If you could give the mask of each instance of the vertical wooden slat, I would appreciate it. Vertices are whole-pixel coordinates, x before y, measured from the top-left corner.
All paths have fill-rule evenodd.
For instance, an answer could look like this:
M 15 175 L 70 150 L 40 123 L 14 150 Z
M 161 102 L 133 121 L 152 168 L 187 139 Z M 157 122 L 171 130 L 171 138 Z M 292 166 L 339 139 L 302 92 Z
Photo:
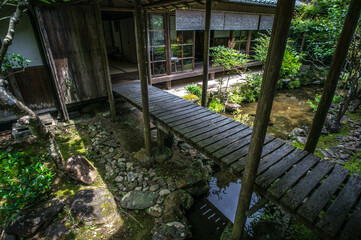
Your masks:
M 208 78 L 209 76 L 209 57 L 210 37 L 210 31 L 211 11 L 212 2 L 211 0 L 207 0 L 206 5 L 206 15 L 205 24 L 204 39 L 203 66 L 203 76 L 202 97 L 202 103 L 201 103 L 203 107 L 206 107 L 207 101 Z
M 246 54 L 249 55 L 250 53 L 250 49 L 252 36 L 252 32 L 253 31 L 249 30 L 246 32 L 248 33 L 247 38 L 246 50 Z
M 261 155 L 271 111 L 273 102 L 275 96 L 277 83 L 286 46 L 287 38 L 293 13 L 295 2 L 295 0 L 282 0 L 277 3 L 276 13 L 272 31 L 262 83 L 260 97 L 256 112 L 253 131 L 246 162 L 246 167 L 243 174 L 241 191 L 239 197 L 231 240 L 237 240 L 241 239 L 246 219 L 246 211 L 248 210 L 259 165 Z
M 151 85 L 152 85 L 151 71 L 150 54 L 150 45 L 149 22 L 149 15 L 147 10 L 145 8 L 144 12 L 145 24 L 145 31 L 146 47 L 146 51 L 148 67 L 147 71 L 148 79 L 148 84 Z
M 151 157 L 151 146 L 150 123 L 149 107 L 148 96 L 148 89 L 147 78 L 146 61 L 144 43 L 145 43 L 144 36 L 144 29 L 145 29 L 143 25 L 142 18 L 141 0 L 134 0 L 135 12 L 136 28 L 137 46 L 138 44 L 137 53 L 138 57 L 139 75 L 141 83 L 142 101 L 142 107 L 144 127 L 144 137 L 146 154 Z
M 330 107 L 334 96 L 338 81 L 340 75 L 345 62 L 349 47 L 360 17 L 361 7 L 361 0 L 352 0 L 350 4 L 341 35 L 339 39 L 338 44 L 331 63 L 330 68 L 321 99 L 318 106 L 317 111 L 314 117 L 307 141 L 304 149 L 312 153 L 315 151 L 319 138 L 321 134 L 322 128 L 326 119 L 328 111 Z
M 95 13 L 97 25 L 97 28 L 99 43 L 102 55 L 102 61 L 103 65 L 105 82 L 107 90 L 109 106 L 113 122 L 114 121 L 116 120 L 116 114 L 114 98 L 112 88 L 108 59 L 107 55 L 106 44 L 104 34 L 105 34 L 103 28 L 101 17 L 101 12 L 99 4 L 99 2 L 96 2 Z
M 53 55 L 50 45 L 48 36 L 45 28 L 42 14 L 38 6 L 34 8 L 35 11 L 39 26 L 39 27 L 45 47 L 47 59 L 49 63 L 51 71 L 52 77 L 57 94 L 57 100 L 59 101 L 59 105 L 60 107 L 65 121 L 69 121 L 70 120 L 66 106 L 64 96 L 61 90 L 61 88 L 59 84 L 59 77 L 57 71 L 56 66 Z

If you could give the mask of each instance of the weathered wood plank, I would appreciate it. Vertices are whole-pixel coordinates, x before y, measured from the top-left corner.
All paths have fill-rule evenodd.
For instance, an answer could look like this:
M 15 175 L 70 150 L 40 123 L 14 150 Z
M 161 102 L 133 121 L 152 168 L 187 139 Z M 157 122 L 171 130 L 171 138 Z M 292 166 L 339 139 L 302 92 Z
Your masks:
M 353 174 L 330 207 L 328 208 L 326 212 L 321 219 L 317 224 L 318 227 L 322 229 L 326 233 L 328 233 L 333 238 L 338 232 L 349 213 L 352 207 L 357 200 L 360 195 L 361 187 L 361 176 L 357 175 L 358 174 Z
M 299 161 L 303 159 L 307 154 L 307 152 L 301 150 L 301 149 L 297 149 L 285 157 L 280 161 L 268 169 L 262 174 L 257 177 L 256 182 L 260 187 L 266 188 L 278 178 L 280 177 L 286 172 L 295 164 Z
M 246 160 L 245 157 L 248 153 L 249 149 L 249 146 L 247 146 L 230 154 L 222 158 L 221 161 L 225 164 L 229 165 L 235 162 L 235 164 L 231 167 L 237 171 L 238 172 L 242 171 L 245 167 Z M 273 136 L 267 135 L 265 138 L 264 142 L 264 146 L 263 150 L 266 152 L 263 154 L 267 154 L 269 152 L 274 150 L 284 144 L 284 141 L 283 141 L 279 139 L 275 139 Z
M 320 182 L 324 177 L 324 176 L 330 172 L 334 165 L 334 164 L 331 163 L 327 161 L 320 161 L 314 169 L 310 171 L 307 175 L 296 184 L 294 188 L 281 199 L 282 203 L 287 206 L 293 209 L 296 209 L 302 202 Z
M 205 139 L 197 143 L 198 146 L 203 148 L 207 146 L 222 140 L 227 138 L 244 130 L 247 128 L 250 128 L 246 125 L 242 124 L 235 127 L 222 132 L 214 136 L 212 136 L 212 138 Z
M 202 110 L 202 109 L 192 105 L 191 105 L 180 108 L 169 108 L 169 110 L 158 114 L 158 113 L 155 112 L 153 113 L 155 117 L 160 119 L 163 121 L 165 121 L 167 119 L 169 119 L 177 116 L 181 116 L 183 112 L 183 114 L 190 114 L 193 112 L 197 111 Z
M 320 160 L 319 158 L 313 155 L 309 155 L 305 158 L 294 167 L 286 174 L 274 185 L 268 189 L 268 193 L 272 195 L 273 197 L 278 198 L 279 198 L 289 189 L 311 168 Z
M 193 140 L 191 141 L 197 142 L 201 141 L 205 139 L 211 138 L 216 135 L 229 129 L 233 129 L 235 127 L 240 126 L 240 123 L 233 121 L 231 121 L 231 122 L 221 127 L 219 127 L 213 130 L 197 136 L 190 139 Z
M 237 141 L 232 144 L 227 146 L 227 147 L 219 149 L 218 151 L 214 152 L 213 157 L 217 158 L 215 159 L 220 159 L 225 156 L 248 145 L 250 141 L 251 137 L 251 135 L 248 136 Z
M 199 135 L 206 132 L 211 131 L 212 131 L 217 128 L 227 124 L 234 121 L 228 118 L 224 119 L 225 118 L 216 118 L 213 122 L 211 119 L 211 122 L 207 122 L 207 124 L 205 127 L 205 123 L 196 125 L 198 126 L 193 126 L 181 130 L 186 138 L 191 138 Z
M 265 155 L 266 151 L 265 153 L 264 148 L 261 156 L 262 158 L 260 162 L 257 174 L 258 175 L 262 173 L 268 169 L 271 166 L 276 163 L 291 152 L 295 150 L 295 147 L 291 145 L 287 144 L 284 144 L 273 152 L 266 156 Z
M 167 119 L 167 122 L 168 126 L 173 127 L 183 124 L 188 123 L 203 117 L 210 116 L 210 115 L 214 116 L 214 113 L 208 111 L 200 112 L 195 111 L 196 114 L 192 116 L 184 115 L 178 115 L 172 118 Z
M 205 116 L 201 118 L 194 120 L 195 121 L 185 122 L 183 123 L 173 127 L 173 129 L 177 131 L 177 132 L 181 132 L 182 129 L 187 128 L 192 126 L 197 125 L 200 123 L 209 122 L 213 120 L 214 121 L 219 121 L 218 116 L 215 114 L 211 114 L 206 116 Z
M 361 200 L 360 200 L 350 218 L 347 222 L 341 234 L 339 239 L 342 240 L 360 240 L 361 238 L 361 227 L 360 229 L 361 223 Z
M 346 178 L 349 173 L 349 171 L 340 166 L 336 165 L 331 173 L 322 183 L 303 205 L 301 205 L 297 212 L 306 219 L 311 222 L 315 220 L 321 211 L 328 202 L 329 200 Z
M 232 144 L 238 141 L 245 141 L 246 143 L 250 141 L 252 130 L 251 128 L 247 128 L 242 131 L 234 135 L 229 136 L 229 137 L 217 142 L 210 145 L 205 148 L 205 150 L 211 153 L 215 153 L 215 152 L 220 150 L 221 149 L 227 150 L 225 149 L 231 146 L 231 144 Z M 244 146 L 244 144 L 240 143 L 241 146 Z M 213 154 L 213 157 L 217 157 L 215 156 L 217 155 Z M 224 156 L 221 154 L 219 154 L 219 156 Z M 233 149 L 236 150 L 237 148 Z M 234 147 L 233 145 L 232 148 Z

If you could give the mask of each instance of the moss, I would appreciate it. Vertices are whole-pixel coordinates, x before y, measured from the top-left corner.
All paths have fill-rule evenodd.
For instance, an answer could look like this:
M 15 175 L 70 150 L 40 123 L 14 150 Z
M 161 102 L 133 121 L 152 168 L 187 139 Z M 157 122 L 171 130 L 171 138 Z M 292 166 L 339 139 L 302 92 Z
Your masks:
M 195 101 L 199 99 L 199 97 L 193 94 L 189 94 L 183 97 L 183 98 L 190 101 Z
M 128 217 L 125 227 L 130 236 L 128 236 L 124 239 L 140 240 L 144 240 L 151 239 L 152 237 L 151 231 L 154 226 L 153 218 L 144 211 L 142 211 L 137 214 L 133 213 L 128 213 L 133 215 L 138 222 L 138 223 Z M 143 224 L 142 225 L 141 227 L 139 223 Z

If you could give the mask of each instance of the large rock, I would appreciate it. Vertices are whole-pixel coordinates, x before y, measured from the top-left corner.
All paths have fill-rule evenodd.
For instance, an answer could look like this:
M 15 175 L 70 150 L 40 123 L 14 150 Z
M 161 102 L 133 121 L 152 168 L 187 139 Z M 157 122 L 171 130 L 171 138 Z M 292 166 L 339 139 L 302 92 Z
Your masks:
M 17 235 L 21 237 L 30 237 L 34 235 L 40 228 L 46 225 L 51 223 L 51 222 L 64 207 L 65 205 L 65 199 L 53 199 L 48 201 L 34 209 L 29 211 L 22 215 L 16 221 L 11 223 L 6 229 L 6 233 Z
M 341 127 L 342 126 L 338 123 L 337 122 L 335 117 L 331 115 L 328 115 L 325 121 L 325 125 L 324 125 L 326 128 L 328 132 L 332 133 L 336 133 L 340 131 Z
M 185 210 L 188 210 L 193 204 L 193 199 L 191 195 L 181 190 L 176 190 L 178 191 L 173 192 L 166 197 L 164 201 L 164 213 L 162 218 L 165 223 L 175 221 L 180 221 L 184 223 L 186 223 L 185 214 Z
M 78 155 L 74 155 L 68 159 L 66 165 L 66 169 L 69 173 L 69 174 L 72 178 L 81 182 L 85 184 L 90 185 L 94 182 L 97 176 L 97 172 L 95 168 L 84 156 Z
M 146 153 L 145 149 L 142 148 L 142 149 L 134 154 L 133 157 L 135 160 L 136 161 L 140 163 L 143 167 L 147 168 L 151 167 L 154 163 L 154 159 L 152 157 L 148 157 Z
M 191 234 L 189 230 L 186 227 L 186 226 L 179 222 L 169 222 L 171 223 L 164 224 L 159 227 L 155 229 L 155 232 L 152 238 L 152 240 L 181 240 L 188 239 Z
M 117 206 L 111 193 L 105 189 L 87 189 L 77 192 L 76 194 L 70 201 L 68 205 L 68 209 L 71 213 L 73 218 L 78 221 L 82 222 L 86 225 L 101 224 L 111 221 L 118 217 L 117 210 Z
M 241 109 L 241 105 L 235 103 L 227 102 L 226 105 L 226 110 L 231 113 L 232 113 L 237 110 Z
M 145 191 L 132 191 L 128 193 L 122 198 L 121 203 L 122 208 L 131 209 L 145 209 L 151 207 L 155 205 L 159 195 L 157 192 Z
M 58 239 L 64 235 L 68 234 L 70 231 L 64 224 L 60 222 L 57 222 L 52 224 L 45 230 L 45 234 L 46 239 L 53 240 L 54 240 Z
M 305 130 L 301 128 L 297 128 L 297 127 L 293 129 L 289 134 L 289 138 L 295 138 L 299 136 L 302 137 L 306 137 L 307 134 Z

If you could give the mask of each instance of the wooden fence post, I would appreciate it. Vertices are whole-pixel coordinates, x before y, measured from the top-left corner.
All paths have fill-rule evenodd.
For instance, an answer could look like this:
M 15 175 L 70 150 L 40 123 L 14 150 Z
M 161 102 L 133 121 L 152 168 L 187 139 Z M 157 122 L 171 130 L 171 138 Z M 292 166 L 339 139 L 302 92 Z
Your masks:
M 142 11 L 141 0 L 134 0 L 135 12 L 136 28 L 137 50 L 138 59 L 139 73 L 139 77 L 141 82 L 142 104 L 142 109 L 144 125 L 144 133 L 145 149 L 148 156 L 151 156 L 151 146 L 150 123 L 149 109 L 148 94 L 147 71 L 147 66 L 146 62 L 147 62 L 145 55 L 145 49 L 144 28 L 142 18 Z
M 205 22 L 204 43 L 204 49 L 203 60 L 204 58 L 203 67 L 203 75 L 202 96 L 202 103 L 201 103 L 203 107 L 207 107 L 207 91 L 208 87 L 209 69 L 209 57 L 210 37 L 210 32 L 211 12 L 212 0 L 207 0 L 206 5 L 206 15 Z
M 333 56 L 328 75 L 323 91 L 323 93 L 313 120 L 311 128 L 305 146 L 304 150 L 305 150 L 311 153 L 315 151 L 321 132 L 334 96 L 337 85 L 338 80 L 345 62 L 349 47 L 360 17 L 361 5 L 361 0 L 352 0 L 348 9 L 348 12 L 345 20 L 343 29 L 340 36 L 336 50 Z
M 241 239 L 247 216 L 245 215 L 250 203 L 262 151 L 273 102 L 276 92 L 277 84 L 285 50 L 289 30 L 295 4 L 295 0 L 282 0 L 277 3 L 275 19 L 271 36 L 270 45 L 268 51 L 262 83 L 260 98 L 257 105 L 256 116 L 249 149 L 246 162 L 246 167 L 243 174 L 241 191 L 239 197 L 231 240 L 237 240 Z

